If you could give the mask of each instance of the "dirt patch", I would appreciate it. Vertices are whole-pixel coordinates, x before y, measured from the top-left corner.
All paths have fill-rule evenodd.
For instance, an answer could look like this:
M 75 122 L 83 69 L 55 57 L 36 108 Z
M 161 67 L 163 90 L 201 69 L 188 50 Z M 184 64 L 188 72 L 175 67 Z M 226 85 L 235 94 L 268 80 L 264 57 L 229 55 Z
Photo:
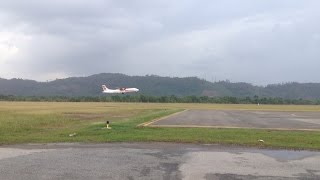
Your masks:
M 101 114 L 93 113 L 73 113 L 73 112 L 71 113 L 67 112 L 69 113 L 64 113 L 64 114 L 66 117 L 78 120 L 93 120 L 100 119 L 105 117 L 105 115 L 100 113 Z

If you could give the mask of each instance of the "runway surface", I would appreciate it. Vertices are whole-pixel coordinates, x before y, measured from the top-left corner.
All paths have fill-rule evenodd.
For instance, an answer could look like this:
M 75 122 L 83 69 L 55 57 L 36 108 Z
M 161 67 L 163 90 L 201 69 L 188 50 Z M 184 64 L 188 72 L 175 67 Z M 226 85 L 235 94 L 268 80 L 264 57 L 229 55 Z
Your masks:
M 185 179 L 189 180 L 214 179 L 226 179 L 230 180 L 235 179 L 286 179 L 320 179 L 320 152 L 302 151 L 272 150 L 268 150 L 249 148 L 243 148 L 232 146 L 210 145 L 199 145 L 164 143 L 112 143 L 108 144 L 64 144 L 30 145 L 0 146 L 0 179 L 12 180 L 39 179 L 117 179 L 125 180 L 140 179 Z
M 320 131 L 320 112 L 289 112 L 255 111 L 226 110 L 225 110 L 189 110 L 160 120 L 153 123 L 149 124 L 149 126 L 181 127 L 217 127 L 240 128 L 277 129 L 291 130 L 289 129 L 298 130 L 313 130 Z

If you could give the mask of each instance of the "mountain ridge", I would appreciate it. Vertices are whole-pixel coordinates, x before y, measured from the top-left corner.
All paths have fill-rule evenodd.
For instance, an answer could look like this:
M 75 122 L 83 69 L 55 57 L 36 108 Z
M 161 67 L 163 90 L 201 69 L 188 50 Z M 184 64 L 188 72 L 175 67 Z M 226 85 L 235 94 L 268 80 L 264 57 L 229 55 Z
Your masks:
M 58 79 L 47 82 L 39 82 L 34 80 L 16 79 L 18 78 L 8 79 L 0 78 L 0 94 L 4 95 L 27 96 L 98 96 L 102 95 L 101 90 L 101 85 L 106 84 L 109 88 L 126 87 L 136 87 L 140 89 L 140 94 L 156 96 L 168 96 L 172 95 L 179 96 L 199 96 L 220 97 L 224 96 L 243 97 L 252 97 L 256 96 L 263 97 L 277 97 L 289 99 L 320 99 L 320 83 L 299 83 L 295 82 L 279 84 L 272 84 L 265 86 L 258 86 L 243 82 L 237 82 L 233 83 L 228 81 L 211 82 L 195 77 L 164 77 L 155 75 L 135 76 L 131 76 L 119 73 L 101 73 L 83 77 L 71 77 L 63 79 Z

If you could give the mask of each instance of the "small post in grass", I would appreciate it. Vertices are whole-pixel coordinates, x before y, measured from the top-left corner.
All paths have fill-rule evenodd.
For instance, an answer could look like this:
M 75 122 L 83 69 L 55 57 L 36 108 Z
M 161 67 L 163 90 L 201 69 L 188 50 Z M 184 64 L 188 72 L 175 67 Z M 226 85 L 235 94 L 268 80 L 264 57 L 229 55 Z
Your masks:
M 111 129 L 111 127 L 109 127 L 109 121 L 106 121 L 106 129 Z

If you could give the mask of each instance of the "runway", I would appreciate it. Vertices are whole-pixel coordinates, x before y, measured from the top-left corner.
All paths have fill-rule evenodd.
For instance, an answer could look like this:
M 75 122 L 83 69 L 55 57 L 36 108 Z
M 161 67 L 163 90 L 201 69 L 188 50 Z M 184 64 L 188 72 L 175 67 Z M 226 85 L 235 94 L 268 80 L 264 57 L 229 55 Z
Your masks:
M 245 148 L 233 146 L 209 145 L 176 144 L 172 143 L 111 143 L 109 144 L 46 144 L 3 146 L 0 147 L 0 179 L 12 180 L 37 179 L 117 179 L 125 180 L 142 179 L 187 179 L 185 180 L 204 179 L 212 180 L 219 179 L 279 179 L 320 179 L 320 152 L 304 151 L 272 150 L 267 150 L 251 148 Z
M 148 126 L 169 127 L 198 127 L 221 128 L 243 128 L 266 129 L 291 130 L 303 130 L 320 131 L 320 112 L 290 112 L 268 111 L 256 111 L 234 110 L 190 110 L 182 112 L 176 115 L 170 116 L 148 124 Z

